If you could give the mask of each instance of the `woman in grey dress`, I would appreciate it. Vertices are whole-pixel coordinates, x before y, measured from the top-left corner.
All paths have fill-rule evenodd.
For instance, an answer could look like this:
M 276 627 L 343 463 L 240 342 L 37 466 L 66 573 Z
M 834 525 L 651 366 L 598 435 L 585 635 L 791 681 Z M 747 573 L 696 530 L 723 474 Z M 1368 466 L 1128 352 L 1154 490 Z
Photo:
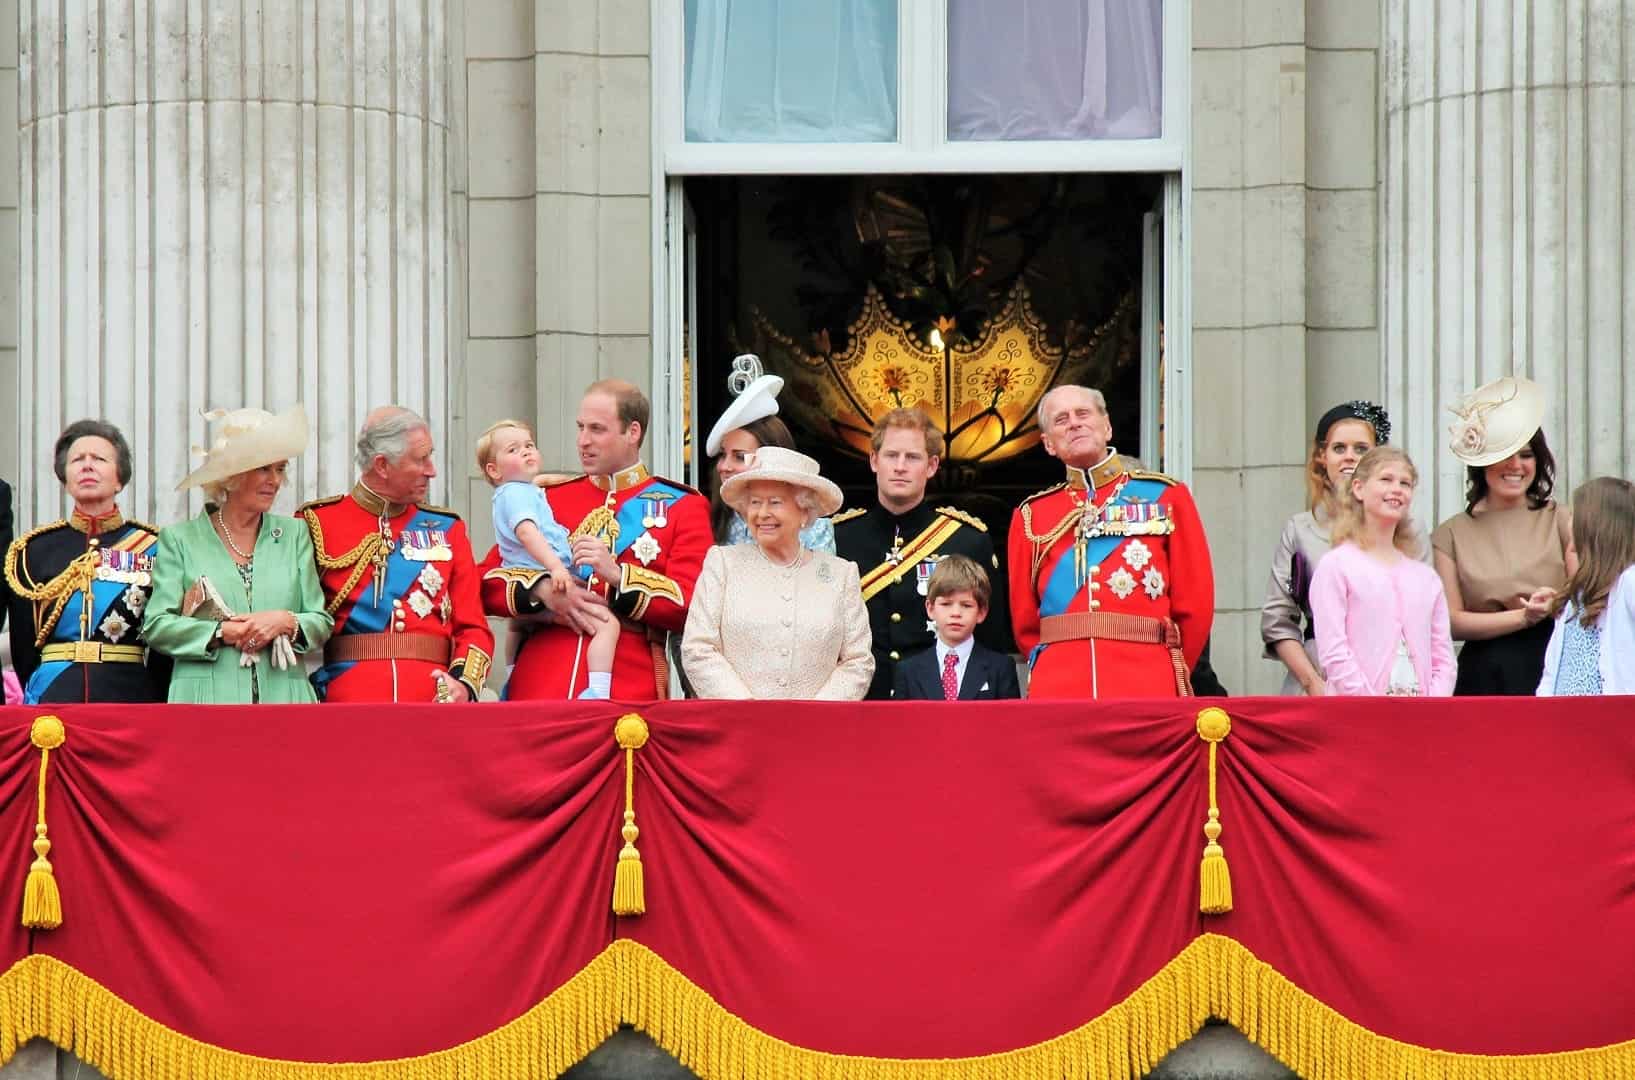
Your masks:
M 1329 524 L 1333 519 L 1335 493 L 1347 485 L 1360 458 L 1370 450 L 1388 441 L 1391 426 L 1386 410 L 1370 402 L 1355 399 L 1332 408 L 1318 421 L 1307 471 L 1308 509 L 1291 517 L 1284 525 L 1273 559 L 1260 621 L 1266 658 L 1280 660 L 1288 671 L 1281 692 L 1286 695 L 1322 696 L 1326 687 L 1317 657 L 1308 589 L 1317 563 L 1330 548 Z

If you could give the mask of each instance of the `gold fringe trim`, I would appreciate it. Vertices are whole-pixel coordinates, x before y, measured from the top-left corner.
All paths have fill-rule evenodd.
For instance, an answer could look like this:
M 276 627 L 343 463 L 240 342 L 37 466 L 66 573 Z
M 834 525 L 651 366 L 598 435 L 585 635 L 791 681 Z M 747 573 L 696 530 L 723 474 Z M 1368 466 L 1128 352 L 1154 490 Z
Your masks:
M 904 1060 L 833 1054 L 797 1047 L 751 1027 L 644 945 L 618 940 L 529 1012 L 494 1032 L 455 1047 L 419 1057 L 364 1063 L 306 1063 L 244 1055 L 193 1040 L 143 1015 L 95 981 L 53 957 L 30 955 L 0 977 L 0 1065 L 31 1038 L 41 1037 L 75 1054 L 113 1080 L 213 1078 L 224 1080 L 527 1080 L 558 1075 L 587 1056 L 623 1022 L 636 1026 L 705 1080 L 1026 1080 L 1046 1076 L 1063 1080 L 1122 1080 L 1144 1076 L 1212 1016 L 1223 1018 L 1306 1080 L 1567 1080 L 1635 1077 L 1635 1040 L 1593 1049 L 1534 1055 L 1486 1056 L 1430 1050 L 1371 1033 L 1311 996 L 1231 938 L 1205 933 L 1124 1000 L 1075 1030 L 1033 1046 L 974 1058 Z
M 73 1053 L 112 1080 L 415 1080 L 524 1080 L 558 1075 L 583 1059 L 617 1029 L 618 954 L 610 949 L 600 954 L 561 987 L 523 1015 L 492 1032 L 455 1047 L 417 1057 L 361 1063 L 313 1063 L 265 1058 L 231 1051 L 190 1038 L 142 1014 L 93 979 L 53 957 L 36 954 L 19 961 L 0 978 L 0 1065 L 10 1060 L 24 1043 L 37 1036 Z

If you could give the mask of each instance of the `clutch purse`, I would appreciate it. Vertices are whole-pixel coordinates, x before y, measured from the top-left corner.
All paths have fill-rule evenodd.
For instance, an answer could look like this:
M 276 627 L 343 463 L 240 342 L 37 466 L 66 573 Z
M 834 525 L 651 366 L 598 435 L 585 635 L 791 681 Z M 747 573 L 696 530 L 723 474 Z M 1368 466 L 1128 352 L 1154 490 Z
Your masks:
M 183 616 L 198 618 L 218 623 L 236 616 L 209 578 L 201 575 L 188 590 L 182 601 L 181 612 Z M 295 666 L 298 662 L 289 637 L 281 636 L 274 639 L 266 649 L 273 668 L 284 670 Z M 240 666 L 249 667 L 255 663 L 255 655 L 241 651 Z

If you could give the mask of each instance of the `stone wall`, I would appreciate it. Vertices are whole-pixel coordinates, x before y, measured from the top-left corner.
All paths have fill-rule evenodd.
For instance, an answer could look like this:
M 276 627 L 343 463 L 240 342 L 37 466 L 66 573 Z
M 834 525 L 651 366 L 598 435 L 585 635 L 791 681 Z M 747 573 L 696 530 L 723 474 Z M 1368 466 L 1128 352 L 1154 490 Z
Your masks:
M 1377 5 L 1370 0 L 1221 0 L 1193 6 L 1191 219 L 1194 394 L 1194 485 L 1215 558 L 1217 610 L 1212 657 L 1225 685 L 1234 693 L 1276 693 L 1282 666 L 1260 658 L 1259 615 L 1273 546 L 1285 519 L 1304 505 L 1304 466 L 1314 418 L 1337 399 L 1381 396 L 1377 330 L 1376 157 Z

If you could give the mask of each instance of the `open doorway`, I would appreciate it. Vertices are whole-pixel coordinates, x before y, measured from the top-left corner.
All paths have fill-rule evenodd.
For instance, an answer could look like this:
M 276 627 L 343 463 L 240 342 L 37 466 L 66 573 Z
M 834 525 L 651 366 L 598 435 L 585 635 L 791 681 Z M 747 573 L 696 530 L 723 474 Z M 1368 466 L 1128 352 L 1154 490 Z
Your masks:
M 670 207 L 684 213 L 683 387 L 688 480 L 707 490 L 711 479 L 697 442 L 726 405 L 732 357 L 750 351 L 787 383 L 779 404 L 799 443 L 846 492 L 848 506 L 872 501 L 874 484 L 865 456 L 872 419 L 897 404 L 923 406 L 949 435 L 950 451 L 930 496 L 981 516 L 1002 537 L 1011 510 L 1022 498 L 1060 479 L 1060 467 L 1040 449 L 1032 408 L 1051 385 L 1068 381 L 1098 386 L 1108 398 L 1117 445 L 1161 465 L 1163 265 L 1162 174 L 1048 174 L 696 177 L 680 182 Z

